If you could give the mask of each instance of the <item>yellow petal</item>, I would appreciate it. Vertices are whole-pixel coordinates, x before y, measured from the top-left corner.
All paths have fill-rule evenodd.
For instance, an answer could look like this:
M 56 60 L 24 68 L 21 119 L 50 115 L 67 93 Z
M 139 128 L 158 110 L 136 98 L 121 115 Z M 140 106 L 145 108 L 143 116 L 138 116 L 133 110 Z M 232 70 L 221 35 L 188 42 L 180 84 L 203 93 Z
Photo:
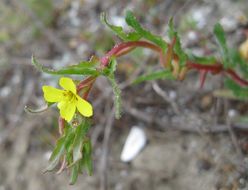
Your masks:
M 68 122 L 70 122 L 73 117 L 73 116 L 75 113 L 76 107 L 75 103 L 68 102 L 66 101 L 61 101 L 63 102 L 59 102 L 57 106 L 60 110 L 60 114 L 62 118 L 63 118 Z
M 59 82 L 60 86 L 64 88 L 66 90 L 70 91 L 75 94 L 76 94 L 76 86 L 71 78 L 65 77 L 61 77 Z
M 83 116 L 88 117 L 92 116 L 93 114 L 93 109 L 91 104 L 77 95 L 77 102 L 76 106 L 78 110 Z
M 44 95 L 45 100 L 48 102 L 58 102 L 62 100 L 63 94 L 63 90 L 60 90 L 56 88 L 49 86 L 43 86 L 42 88 Z

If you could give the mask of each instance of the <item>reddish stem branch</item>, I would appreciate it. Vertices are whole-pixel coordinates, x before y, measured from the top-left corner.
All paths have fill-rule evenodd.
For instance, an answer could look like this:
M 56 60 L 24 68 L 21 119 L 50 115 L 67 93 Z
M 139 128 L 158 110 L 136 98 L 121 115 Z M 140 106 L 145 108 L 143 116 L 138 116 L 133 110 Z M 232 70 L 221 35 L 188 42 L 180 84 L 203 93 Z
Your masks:
M 142 47 L 150 49 L 159 53 L 159 57 L 160 61 L 163 66 L 168 66 L 168 63 L 172 57 L 173 60 L 178 60 L 178 56 L 173 53 L 172 49 L 175 42 L 175 40 L 174 39 L 170 45 L 167 44 L 169 47 L 168 51 L 165 56 L 160 47 L 152 43 L 145 41 L 138 41 L 124 42 L 116 45 L 100 59 L 100 69 L 102 69 L 108 66 L 111 57 L 114 56 L 119 57 L 128 53 L 137 47 Z M 244 86 L 248 86 L 248 81 L 244 79 L 241 78 L 236 72 L 231 69 L 225 69 L 221 63 L 217 62 L 211 65 L 204 65 L 188 61 L 185 68 L 185 72 L 181 72 L 182 77 L 181 75 L 180 79 L 182 80 L 184 77 L 187 71 L 191 69 L 195 69 L 201 71 L 202 73 L 201 82 L 201 86 L 203 86 L 206 76 L 206 72 L 210 72 L 213 74 L 218 74 L 222 72 L 223 72 L 228 75 L 236 82 L 240 85 Z M 80 82 L 77 86 L 77 90 L 78 92 L 82 90 L 83 88 L 88 87 L 87 91 L 84 94 L 84 98 L 88 98 L 87 97 L 92 86 L 96 78 L 91 76 Z
M 97 77 L 92 76 L 88 77 L 82 81 L 77 85 L 77 92 L 80 92 L 84 87 L 88 86 L 93 83 L 95 83 L 93 82 L 97 79 L 95 78 Z
M 212 72 L 212 74 L 217 74 L 221 72 L 222 70 L 223 72 L 223 67 L 222 65 L 218 63 L 211 65 L 204 65 L 191 62 L 187 62 L 187 64 L 186 64 L 189 69 L 203 70 Z
M 204 85 L 206 79 L 207 73 L 209 71 L 205 70 L 202 70 L 204 71 L 200 71 L 200 88 L 202 89 Z
M 244 79 L 243 79 L 234 71 L 230 69 L 227 69 L 226 72 L 232 79 L 240 85 L 243 86 L 248 86 L 248 81 Z
M 65 120 L 61 117 L 59 117 L 58 121 L 59 129 L 59 133 L 62 137 L 64 131 L 65 125 Z
M 202 71 L 209 71 L 213 73 L 211 74 L 217 74 L 221 72 L 223 72 L 230 76 L 236 83 L 242 86 L 248 86 L 248 81 L 244 79 L 241 78 L 234 70 L 230 69 L 226 69 L 219 63 L 217 63 L 213 65 L 205 65 L 189 62 L 188 61 L 187 66 L 191 69 L 196 69 Z
M 127 54 L 136 48 L 137 47 L 128 47 L 124 49 L 116 54 L 115 56 L 118 57 L 122 56 Z
M 103 68 L 107 66 L 111 57 L 114 56 L 119 55 L 117 54 L 128 48 L 142 47 L 147 48 L 148 48 L 155 51 L 160 53 L 162 51 L 160 47 L 149 42 L 143 41 L 134 41 L 130 42 L 124 42 L 120 44 L 115 45 L 105 56 L 100 59 L 101 65 Z

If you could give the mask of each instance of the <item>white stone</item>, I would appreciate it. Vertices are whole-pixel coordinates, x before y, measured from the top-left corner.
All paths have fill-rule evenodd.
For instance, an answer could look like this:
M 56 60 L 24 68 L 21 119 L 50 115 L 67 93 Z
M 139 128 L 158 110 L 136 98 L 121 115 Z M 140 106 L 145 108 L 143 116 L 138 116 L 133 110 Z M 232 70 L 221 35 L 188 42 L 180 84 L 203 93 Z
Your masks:
M 147 139 L 145 132 L 140 128 L 136 126 L 133 126 L 128 136 L 124 145 L 124 147 L 122 151 L 120 159 L 124 162 L 129 162 L 133 160 L 140 152 L 142 150 L 146 143 Z

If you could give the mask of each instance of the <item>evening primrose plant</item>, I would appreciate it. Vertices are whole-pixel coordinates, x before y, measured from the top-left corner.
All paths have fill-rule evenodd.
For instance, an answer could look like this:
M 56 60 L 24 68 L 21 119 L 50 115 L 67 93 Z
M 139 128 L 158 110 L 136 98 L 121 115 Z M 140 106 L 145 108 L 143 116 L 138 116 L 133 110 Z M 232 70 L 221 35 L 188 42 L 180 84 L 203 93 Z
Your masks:
M 44 94 L 44 98 L 49 107 L 56 102 L 60 113 L 58 121 L 60 136 L 50 158 L 46 171 L 52 171 L 59 167 L 58 172 L 59 173 L 66 169 L 70 171 L 71 176 L 70 183 L 73 184 L 77 181 L 78 174 L 87 170 L 90 176 L 93 170 L 91 153 L 92 151 L 90 139 L 87 135 L 91 122 L 90 120 L 93 115 L 93 110 L 92 106 L 87 99 L 94 83 L 99 76 L 107 77 L 113 88 L 116 118 L 120 118 L 121 100 L 121 91 L 116 82 L 115 77 L 117 62 L 117 58 L 127 54 L 137 48 L 144 48 L 149 49 L 158 54 L 160 68 L 146 74 L 140 76 L 132 82 L 135 84 L 145 81 L 161 79 L 184 81 L 188 73 L 193 70 L 199 72 L 199 80 L 202 87 L 208 74 L 216 75 L 221 73 L 225 78 L 225 86 L 232 98 L 247 99 L 248 95 L 248 67 L 246 62 L 240 55 L 238 51 L 230 49 L 227 44 L 223 28 L 219 23 L 215 25 L 213 33 L 216 39 L 218 46 L 217 50 L 220 51 L 218 56 L 204 56 L 200 57 L 193 54 L 188 50 L 185 50 L 181 45 L 180 38 L 174 27 L 172 18 L 168 24 L 168 42 L 160 36 L 154 34 L 142 26 L 131 11 L 127 11 L 125 20 L 131 31 L 127 32 L 120 26 L 116 26 L 108 22 L 106 14 L 101 15 L 102 22 L 116 34 L 122 41 L 116 45 L 102 57 L 99 58 L 94 56 L 88 61 L 83 61 L 77 64 L 67 66 L 58 70 L 54 70 L 46 67 L 38 63 L 34 56 L 31 61 L 35 67 L 42 72 L 54 75 L 61 75 L 59 83 L 63 89 L 59 89 L 49 86 L 43 86 L 42 89 Z M 65 75 L 78 75 L 82 77 L 82 81 L 76 82 L 72 78 L 65 77 Z M 26 110 L 32 111 L 30 108 Z

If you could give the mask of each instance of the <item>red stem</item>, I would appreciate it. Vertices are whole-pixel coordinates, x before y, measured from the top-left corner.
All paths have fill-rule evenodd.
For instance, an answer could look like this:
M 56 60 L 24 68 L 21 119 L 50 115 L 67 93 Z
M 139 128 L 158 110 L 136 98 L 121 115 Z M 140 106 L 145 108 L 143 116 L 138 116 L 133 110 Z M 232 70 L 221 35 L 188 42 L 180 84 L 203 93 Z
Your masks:
M 204 70 L 212 72 L 213 74 L 217 74 L 221 72 L 222 70 L 223 72 L 223 66 L 221 64 L 217 63 L 213 65 L 204 65 L 191 62 L 187 62 L 187 65 L 189 68 L 190 69 Z
M 59 117 L 58 121 L 59 129 L 59 133 L 62 137 L 64 131 L 65 125 L 65 120 L 61 117 Z
M 248 81 L 244 79 L 243 79 L 239 76 L 238 75 L 236 72 L 230 69 L 227 69 L 226 72 L 232 79 L 240 85 L 243 86 L 248 86 Z
M 231 69 L 227 69 L 225 70 L 223 66 L 219 63 L 217 63 L 213 65 L 203 65 L 195 63 L 189 62 L 188 61 L 187 66 L 191 69 L 196 69 L 202 71 L 211 71 L 213 75 L 214 74 L 217 74 L 221 72 L 225 72 L 228 75 L 238 84 L 242 86 L 248 86 L 248 81 L 244 79 L 241 78 L 236 72 Z
M 108 66 L 111 57 L 114 56 L 119 57 L 128 53 L 137 47 L 142 47 L 150 49 L 159 53 L 159 58 L 162 65 L 166 63 L 171 56 L 174 59 L 178 59 L 177 55 L 174 54 L 168 51 L 165 57 L 162 49 L 158 46 L 149 42 L 145 41 L 132 41 L 130 42 L 124 42 L 116 45 L 100 59 L 100 69 L 102 69 Z M 217 62 L 211 65 L 203 65 L 188 61 L 186 64 L 186 68 L 191 69 L 195 69 L 203 72 L 201 79 L 201 87 L 203 86 L 206 76 L 207 72 L 211 72 L 213 74 L 217 74 L 221 72 L 225 72 L 226 73 L 235 81 L 239 84 L 243 86 L 248 86 L 248 81 L 245 81 L 247 80 L 241 78 L 236 72 L 230 69 L 225 70 L 225 69 L 221 63 Z M 89 77 L 84 80 L 78 84 L 77 89 L 78 92 L 83 89 L 83 88 L 89 86 L 88 90 L 84 93 L 84 98 L 88 98 L 87 97 L 92 86 L 96 78 L 97 77 Z M 174 44 L 174 40 L 170 46 L 171 50 Z
M 90 76 L 92 77 L 88 77 L 82 81 L 77 85 L 77 93 L 81 91 L 84 87 L 88 86 L 94 82 L 96 78 L 97 77 Z
M 205 70 L 201 70 L 203 71 L 200 71 L 200 88 L 202 89 L 204 85 L 206 79 L 207 73 L 209 71 Z
M 148 48 L 160 53 L 162 51 L 160 47 L 149 42 L 143 41 L 133 41 L 131 42 L 124 42 L 120 44 L 115 45 L 105 56 L 100 59 L 101 65 L 103 68 L 107 66 L 109 62 L 109 60 L 112 56 L 116 56 L 119 53 L 128 48 L 139 47 L 141 47 Z

